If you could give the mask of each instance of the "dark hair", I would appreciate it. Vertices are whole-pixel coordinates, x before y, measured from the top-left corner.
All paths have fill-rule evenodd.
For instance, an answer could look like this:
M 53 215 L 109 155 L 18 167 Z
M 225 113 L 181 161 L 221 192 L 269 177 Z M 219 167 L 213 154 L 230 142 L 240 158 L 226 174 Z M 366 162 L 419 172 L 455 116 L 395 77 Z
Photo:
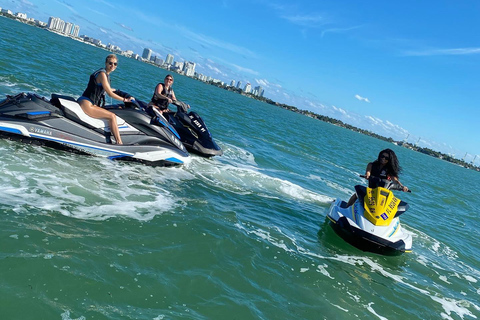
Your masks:
M 374 163 L 380 163 L 380 158 L 383 154 L 387 154 L 389 155 L 389 159 L 386 165 L 386 168 L 387 174 L 398 178 L 399 173 L 403 170 L 402 169 L 400 165 L 397 157 L 394 151 L 388 148 L 383 150 L 378 154 L 377 160 L 374 161 Z
M 173 81 L 173 76 L 170 74 L 168 74 L 164 77 L 166 78 L 170 76 L 172 79 Z

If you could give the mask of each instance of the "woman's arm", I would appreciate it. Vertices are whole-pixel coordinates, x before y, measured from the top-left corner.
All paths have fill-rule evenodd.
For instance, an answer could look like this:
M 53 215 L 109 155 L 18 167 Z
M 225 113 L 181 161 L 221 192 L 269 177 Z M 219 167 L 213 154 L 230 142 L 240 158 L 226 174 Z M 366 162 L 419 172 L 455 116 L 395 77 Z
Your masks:
M 177 99 L 173 90 L 172 88 L 171 93 L 172 99 L 173 101 L 177 101 Z
M 110 86 L 109 80 L 108 82 L 105 72 L 100 72 L 97 78 L 97 81 L 101 83 L 106 93 L 111 97 L 117 100 L 119 100 L 125 102 L 130 101 L 134 99 L 133 97 L 128 98 L 124 98 L 118 95 L 113 92 L 114 91 Z
M 372 163 L 368 163 L 368 166 L 367 164 L 365 175 L 367 179 L 370 177 L 372 168 Z
M 408 192 L 409 188 L 408 190 L 408 187 L 404 186 L 399 180 L 398 177 L 393 177 L 394 180 L 402 187 L 404 192 Z

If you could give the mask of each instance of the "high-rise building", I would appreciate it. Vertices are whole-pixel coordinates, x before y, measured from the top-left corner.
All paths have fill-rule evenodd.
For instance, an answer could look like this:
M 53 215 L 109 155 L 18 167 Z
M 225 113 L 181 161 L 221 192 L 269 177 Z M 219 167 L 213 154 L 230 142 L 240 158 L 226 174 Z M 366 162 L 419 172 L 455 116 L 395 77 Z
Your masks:
M 64 27 L 63 30 L 62 30 L 65 35 L 70 35 L 72 31 L 73 25 L 72 23 L 68 22 L 66 22 Z
M 181 62 L 177 61 L 173 63 L 173 68 L 174 68 L 176 72 L 178 72 L 182 71 L 184 66 L 184 62 Z
M 196 64 L 193 62 L 188 61 L 190 62 L 185 62 L 183 69 L 185 75 L 188 76 L 192 77 L 195 73 L 195 68 Z
M 235 82 L 237 81 L 233 80 L 232 80 L 230 84 L 231 87 L 235 87 Z
M 260 86 L 256 86 L 258 87 L 255 87 L 252 93 L 253 94 L 260 97 L 263 97 L 264 93 L 264 89 Z
M 63 31 L 65 27 L 65 21 L 64 21 L 60 19 L 57 27 L 55 30 L 59 32 L 63 32 Z
M 50 17 L 47 26 L 47 28 L 53 30 L 58 30 L 60 25 L 60 21 L 64 22 L 59 18 L 54 17 Z
M 240 80 L 237 82 L 237 84 L 236 88 L 241 89 L 242 83 Z
M 72 36 L 74 37 L 78 37 L 80 28 L 78 25 L 74 25 L 73 27 Z
M 155 64 L 160 66 L 163 65 L 164 61 L 160 58 L 159 57 L 155 57 L 155 61 L 154 62 Z
M 174 56 L 170 54 L 167 54 L 165 62 L 165 64 L 170 65 L 172 65 L 174 60 Z
M 143 55 L 142 53 L 142 58 L 147 60 L 149 61 L 151 57 L 152 51 L 152 50 L 148 48 L 144 48 Z
M 249 83 L 247 83 L 244 88 L 244 92 L 246 93 L 250 93 L 251 89 L 251 84 Z

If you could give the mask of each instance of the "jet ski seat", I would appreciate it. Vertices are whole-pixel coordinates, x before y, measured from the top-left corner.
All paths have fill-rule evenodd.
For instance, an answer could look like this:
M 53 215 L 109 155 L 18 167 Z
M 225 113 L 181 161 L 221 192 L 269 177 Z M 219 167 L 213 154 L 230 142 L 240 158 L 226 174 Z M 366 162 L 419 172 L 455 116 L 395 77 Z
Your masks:
M 93 118 L 87 115 L 80 106 L 74 98 L 67 96 L 52 94 L 51 102 L 63 111 L 64 111 L 66 117 L 76 122 L 79 122 L 88 126 L 95 129 L 102 129 L 110 133 L 109 121 L 105 119 L 101 119 Z M 117 116 L 117 123 L 119 127 L 126 124 L 125 121 Z

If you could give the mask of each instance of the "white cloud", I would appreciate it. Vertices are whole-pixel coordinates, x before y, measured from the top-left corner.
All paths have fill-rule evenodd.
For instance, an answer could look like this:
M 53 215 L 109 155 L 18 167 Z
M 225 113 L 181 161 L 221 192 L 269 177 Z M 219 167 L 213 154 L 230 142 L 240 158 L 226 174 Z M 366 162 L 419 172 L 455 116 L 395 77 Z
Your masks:
M 278 84 L 272 83 L 265 79 L 255 79 L 255 82 L 259 85 L 265 88 L 273 88 L 282 89 L 282 86 Z
M 408 51 L 404 53 L 404 55 L 411 56 L 424 56 L 445 55 L 461 55 L 480 54 L 480 48 L 454 48 L 450 49 L 430 49 L 415 51 Z
M 114 8 L 117 7 L 113 4 L 107 1 L 99 0 L 95 0 L 95 1 L 110 7 L 110 8 Z
M 369 103 L 370 103 L 370 100 L 367 98 L 361 96 L 357 94 L 356 93 L 355 98 L 361 101 L 363 101 Z
M 337 111 L 343 115 L 347 115 L 347 113 L 344 109 L 340 108 L 334 107 L 336 111 Z
M 59 4 L 66 7 L 67 8 L 73 13 L 75 14 L 79 14 L 78 13 L 74 8 L 74 7 L 64 1 L 55 1 Z
M 227 74 L 222 71 L 218 68 L 209 64 L 206 64 L 206 66 L 209 70 L 213 71 L 216 75 L 220 75 L 226 77 L 227 77 Z
M 313 28 L 318 27 L 325 24 L 326 20 L 323 16 L 319 14 L 305 15 L 300 15 L 299 14 L 295 15 L 283 16 L 281 17 L 289 21 L 294 24 L 304 27 L 308 27 Z
M 101 11 L 92 9 L 93 8 L 88 8 L 90 11 L 98 15 L 105 16 L 105 17 L 108 16 L 106 13 Z
M 129 31 L 133 31 L 133 29 L 131 27 L 127 26 L 122 23 L 120 23 L 116 22 L 116 24 L 125 29 Z
M 323 30 L 321 34 L 321 37 L 324 37 L 325 34 L 330 33 L 343 33 L 363 27 L 361 26 L 352 26 L 354 27 L 338 28 L 331 28 Z
M 240 72 L 247 73 L 254 75 L 259 75 L 259 72 L 256 71 L 251 69 L 247 68 L 231 63 L 229 64 L 232 66 Z
M 198 33 L 196 33 L 183 26 L 175 26 L 175 30 L 181 32 L 183 36 L 204 46 L 212 46 L 216 47 L 239 54 L 243 56 L 254 58 L 258 57 L 256 53 L 255 53 L 249 49 L 227 42 L 205 35 Z

